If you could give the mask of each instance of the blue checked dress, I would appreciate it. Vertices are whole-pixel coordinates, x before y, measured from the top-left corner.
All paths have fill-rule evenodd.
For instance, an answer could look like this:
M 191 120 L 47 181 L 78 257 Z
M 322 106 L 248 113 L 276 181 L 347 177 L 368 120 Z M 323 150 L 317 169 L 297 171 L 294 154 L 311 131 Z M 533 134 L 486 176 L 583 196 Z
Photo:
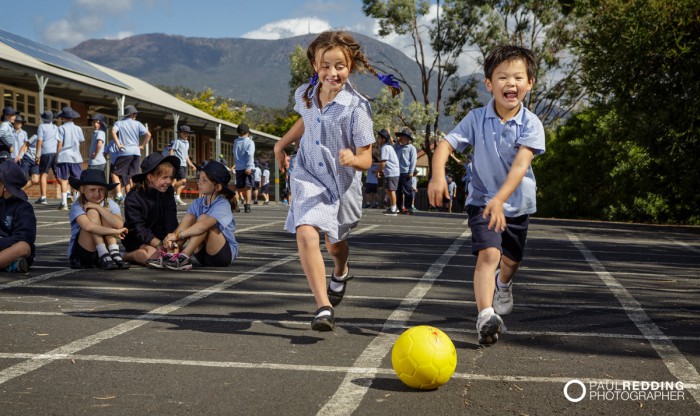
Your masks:
M 302 96 L 309 84 L 304 84 L 295 91 L 295 110 L 302 116 L 305 128 L 297 154 L 291 182 L 292 202 L 284 229 L 294 234 L 297 227 L 303 225 L 314 226 L 329 237 L 332 242 L 344 241 L 360 220 L 362 209 L 362 172 L 339 164 L 338 153 L 340 149 L 349 148 L 354 152 L 358 148 L 375 143 L 371 110 L 369 102 L 352 88 L 350 82 L 346 82 L 342 89 L 331 103 L 327 104 L 322 110 L 318 108 L 317 94 L 320 83 L 316 85 L 312 91 L 311 108 L 307 108 Z

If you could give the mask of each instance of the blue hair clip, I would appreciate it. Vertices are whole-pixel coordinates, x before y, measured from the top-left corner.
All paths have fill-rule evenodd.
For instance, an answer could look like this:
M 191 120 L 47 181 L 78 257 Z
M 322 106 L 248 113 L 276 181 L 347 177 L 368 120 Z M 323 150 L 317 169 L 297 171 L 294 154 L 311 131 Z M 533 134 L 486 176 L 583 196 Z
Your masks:
M 313 73 L 315 74 L 310 78 L 309 82 L 311 86 L 316 85 L 314 84 L 318 81 L 318 77 L 319 78 L 317 73 Z
M 381 82 L 390 87 L 394 87 L 395 88 L 400 89 L 400 86 L 398 82 L 394 79 L 394 75 L 392 74 L 383 75 L 381 74 L 377 74 L 377 77 Z

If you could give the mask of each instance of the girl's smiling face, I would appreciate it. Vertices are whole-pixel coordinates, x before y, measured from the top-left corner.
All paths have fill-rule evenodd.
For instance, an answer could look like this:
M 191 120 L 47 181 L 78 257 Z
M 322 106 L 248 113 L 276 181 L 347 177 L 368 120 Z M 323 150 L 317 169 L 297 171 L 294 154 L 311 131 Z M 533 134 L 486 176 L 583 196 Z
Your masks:
M 166 168 L 161 172 L 158 170 L 161 174 L 157 176 L 151 173 L 147 174 L 146 180 L 147 180 L 150 187 L 155 189 L 161 192 L 165 192 L 172 183 L 173 175 L 173 168 Z
M 526 63 L 521 59 L 517 59 L 510 61 L 504 61 L 495 68 L 490 79 L 485 79 L 485 83 L 488 91 L 493 93 L 496 111 L 503 120 L 507 120 L 516 115 L 520 108 L 520 104 L 526 95 L 532 88 L 534 81 L 528 77 Z
M 102 202 L 105 198 L 106 194 L 106 189 L 104 186 L 96 185 L 83 185 L 80 190 L 81 194 L 85 196 L 86 201 L 98 204 Z
M 329 49 L 317 54 L 314 64 L 314 69 L 317 73 L 320 81 L 325 89 L 329 91 L 339 91 L 347 80 L 352 69 L 351 64 L 348 60 L 343 50 L 336 46 L 335 48 Z

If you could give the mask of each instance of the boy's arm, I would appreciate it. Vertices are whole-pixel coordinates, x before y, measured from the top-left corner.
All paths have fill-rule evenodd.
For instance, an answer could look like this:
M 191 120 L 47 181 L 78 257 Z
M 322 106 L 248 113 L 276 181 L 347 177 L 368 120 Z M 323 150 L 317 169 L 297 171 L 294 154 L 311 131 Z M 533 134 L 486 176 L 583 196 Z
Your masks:
M 506 221 L 503 212 L 503 204 L 510 196 L 520 184 L 527 171 L 534 156 L 534 149 L 521 145 L 511 166 L 506 179 L 495 196 L 488 202 L 483 212 L 483 218 L 491 217 L 488 228 L 493 229 L 497 232 L 505 231 L 506 225 Z
M 430 205 L 437 207 L 442 206 L 443 200 L 450 197 L 447 186 L 445 171 L 445 165 L 449 155 L 453 152 L 453 148 L 448 141 L 442 140 L 438 145 L 433 155 L 432 162 L 432 175 L 428 187 L 428 196 Z

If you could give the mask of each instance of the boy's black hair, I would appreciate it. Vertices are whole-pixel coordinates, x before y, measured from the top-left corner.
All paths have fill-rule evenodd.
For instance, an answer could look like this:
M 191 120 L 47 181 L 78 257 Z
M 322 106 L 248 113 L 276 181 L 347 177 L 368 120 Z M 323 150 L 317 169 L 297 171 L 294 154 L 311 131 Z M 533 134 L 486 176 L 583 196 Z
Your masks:
M 485 78 L 491 79 L 493 72 L 497 66 L 504 62 L 520 59 L 524 61 L 526 66 L 528 79 L 535 79 L 538 67 L 537 60 L 535 54 L 529 49 L 514 45 L 501 45 L 490 51 L 484 62 L 484 70 Z

